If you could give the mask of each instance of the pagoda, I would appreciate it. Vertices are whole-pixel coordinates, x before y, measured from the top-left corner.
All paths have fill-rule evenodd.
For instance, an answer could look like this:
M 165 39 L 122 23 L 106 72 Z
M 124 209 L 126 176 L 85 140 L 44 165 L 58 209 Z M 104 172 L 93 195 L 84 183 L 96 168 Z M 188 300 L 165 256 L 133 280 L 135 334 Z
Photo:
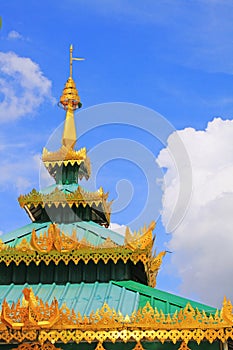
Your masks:
M 165 252 L 160 252 L 157 256 L 153 251 L 155 221 L 133 233 L 127 228 L 124 236 L 109 229 L 111 210 L 111 202 L 101 186 L 96 192 L 86 191 L 78 182 L 83 178 L 89 179 L 91 172 L 90 162 L 85 147 L 76 151 L 75 146 L 77 140 L 74 116 L 74 112 L 81 107 L 80 98 L 72 74 L 73 53 L 70 46 L 70 75 L 66 83 L 59 103 L 65 111 L 65 120 L 60 149 L 53 152 L 43 148 L 42 160 L 48 172 L 54 178 L 55 184 L 39 191 L 34 189 L 28 194 L 20 196 L 18 200 L 21 207 L 25 209 L 31 221 L 28 225 L 2 236 L 0 243 L 0 349 L 37 350 L 75 349 L 118 350 L 166 349 L 193 350 L 198 348 L 209 349 L 227 349 L 229 341 L 233 338 L 233 316 L 231 302 L 225 299 L 221 310 L 156 289 L 156 278 Z

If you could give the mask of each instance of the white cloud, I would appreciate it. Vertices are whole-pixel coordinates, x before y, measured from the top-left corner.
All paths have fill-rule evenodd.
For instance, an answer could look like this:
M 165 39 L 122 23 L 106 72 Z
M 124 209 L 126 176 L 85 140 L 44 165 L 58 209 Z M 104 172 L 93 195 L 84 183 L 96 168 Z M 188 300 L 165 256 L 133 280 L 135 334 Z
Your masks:
M 111 230 L 120 234 L 124 236 L 125 234 L 125 233 L 127 226 L 123 225 L 120 225 L 116 223 L 110 223 L 109 228 Z
M 10 154 L 8 158 L 0 157 L 0 170 L 1 168 L 0 177 L 0 191 L 8 191 L 9 189 L 17 192 L 17 195 L 22 194 L 26 191 L 30 190 L 37 185 L 36 181 L 39 179 L 35 177 L 36 171 L 39 175 L 39 169 L 38 162 L 39 154 L 27 155 L 20 152 L 10 156 Z
M 10 41 L 12 39 L 15 40 L 23 40 L 23 36 L 18 32 L 14 30 L 13 30 L 9 32 L 7 37 Z
M 51 93 L 51 81 L 45 77 L 40 69 L 39 65 L 34 62 L 29 58 L 19 56 L 12 52 L 4 53 L 0 51 L 0 123 L 13 121 L 29 114 L 33 114 L 38 107 L 47 99 L 52 100 Z
M 191 128 L 176 132 L 168 138 L 168 147 L 162 150 L 156 160 L 161 167 L 167 168 L 164 179 L 164 185 L 162 219 L 165 226 L 169 225 L 169 221 L 180 189 L 184 184 L 180 183 L 176 165 L 168 152 L 177 136 L 181 138 L 188 153 L 192 168 L 192 195 L 187 212 L 179 226 L 175 228 L 172 234 L 168 249 L 174 252 L 172 258 L 172 263 L 177 269 L 182 280 L 181 291 L 190 296 L 196 295 L 206 302 L 220 305 L 224 295 L 233 299 L 233 283 L 231 278 L 233 263 L 233 256 L 232 252 L 233 246 L 233 161 L 233 120 L 224 120 L 217 118 L 210 122 L 205 131 L 197 131 Z

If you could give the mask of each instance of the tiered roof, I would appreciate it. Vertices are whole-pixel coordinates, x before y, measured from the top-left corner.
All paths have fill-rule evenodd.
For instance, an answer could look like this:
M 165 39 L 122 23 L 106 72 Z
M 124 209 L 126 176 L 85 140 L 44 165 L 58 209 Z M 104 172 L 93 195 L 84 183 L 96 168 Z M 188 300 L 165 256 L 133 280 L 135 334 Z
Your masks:
M 156 277 L 162 262 L 165 252 L 156 255 L 153 251 L 155 221 L 133 234 L 128 227 L 124 236 L 109 229 L 111 203 L 102 188 L 95 192 L 87 191 L 77 182 L 84 177 L 88 179 L 91 171 L 89 159 L 85 148 L 75 151 L 76 135 L 74 116 L 75 109 L 81 108 L 80 98 L 72 77 L 72 45 L 70 51 L 70 74 L 60 99 L 60 104 L 66 112 L 66 116 L 61 148 L 53 153 L 44 148 L 42 158 L 46 168 L 56 183 L 48 188 L 38 191 L 34 189 L 28 194 L 19 196 L 19 205 L 26 210 L 32 222 L 26 226 L 4 235 L 0 245 L 0 301 L 1 309 L 0 332 L 0 341 L 3 345 L 9 343 L 21 350 L 55 350 L 57 346 L 64 349 L 77 342 L 79 349 L 121 349 L 127 343 L 127 349 L 152 349 L 156 345 L 166 342 L 179 343 L 179 350 L 188 350 L 188 342 L 199 344 L 204 340 L 210 343 L 217 341 L 226 342 L 228 338 L 233 338 L 233 316 L 231 303 L 225 299 L 221 313 L 214 308 L 155 289 Z

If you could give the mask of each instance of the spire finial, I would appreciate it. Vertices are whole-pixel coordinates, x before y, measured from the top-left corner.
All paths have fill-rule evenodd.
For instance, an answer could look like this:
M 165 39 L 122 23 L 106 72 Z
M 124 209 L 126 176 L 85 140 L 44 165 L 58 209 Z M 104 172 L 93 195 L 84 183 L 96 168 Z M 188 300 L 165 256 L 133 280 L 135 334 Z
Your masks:
M 72 105 L 73 110 L 76 110 L 77 108 L 81 108 L 82 105 L 79 98 L 75 83 L 72 77 L 72 65 L 74 60 L 80 61 L 85 59 L 83 58 L 77 58 L 73 57 L 73 47 L 74 46 L 70 45 L 70 75 L 63 90 L 63 93 L 60 99 L 59 105 L 66 110 L 67 110 L 68 106 L 68 104 Z
M 72 77 L 72 64 L 74 60 L 84 60 L 84 58 L 77 58 L 73 57 L 73 47 L 74 46 L 70 45 L 70 75 L 67 81 L 63 90 L 62 96 L 60 97 L 60 101 L 59 105 L 66 110 L 66 116 L 63 135 L 62 140 L 62 145 L 69 149 L 74 147 L 76 140 L 76 133 L 74 117 L 74 111 L 82 106 L 75 83 Z
M 71 43 L 70 48 L 70 76 L 72 79 L 72 65 L 74 60 L 81 61 L 85 59 L 86 58 L 77 58 L 73 57 L 73 46 Z

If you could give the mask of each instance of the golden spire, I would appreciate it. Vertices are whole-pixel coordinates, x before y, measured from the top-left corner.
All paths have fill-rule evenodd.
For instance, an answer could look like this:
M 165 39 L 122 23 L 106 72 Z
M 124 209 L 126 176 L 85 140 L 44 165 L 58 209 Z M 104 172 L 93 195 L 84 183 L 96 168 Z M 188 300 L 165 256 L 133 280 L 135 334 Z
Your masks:
M 70 49 L 70 76 L 67 81 L 63 90 L 62 96 L 60 98 L 60 104 L 66 111 L 66 116 L 63 134 L 62 141 L 62 145 L 69 149 L 73 148 L 76 142 L 76 131 L 74 117 L 74 111 L 82 106 L 75 83 L 72 77 L 72 64 L 74 60 L 84 60 L 84 58 L 74 58 L 72 54 L 73 52 L 73 47 L 71 44 Z

